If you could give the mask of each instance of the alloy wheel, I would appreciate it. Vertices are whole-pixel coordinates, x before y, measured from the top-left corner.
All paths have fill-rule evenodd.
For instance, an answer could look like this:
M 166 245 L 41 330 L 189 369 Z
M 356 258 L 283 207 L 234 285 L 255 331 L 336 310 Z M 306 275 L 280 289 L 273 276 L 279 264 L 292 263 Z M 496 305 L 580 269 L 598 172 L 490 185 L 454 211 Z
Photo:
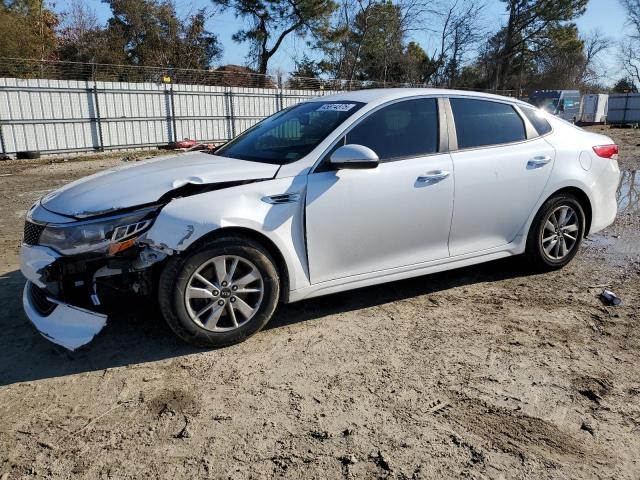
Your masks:
M 231 255 L 222 255 L 209 259 L 197 268 L 188 281 L 185 291 L 185 303 L 188 314 L 195 323 L 206 330 L 220 332 L 234 330 L 241 327 L 251 320 L 261 305 L 264 293 L 264 283 L 261 273 L 253 263 L 242 257 Z
M 571 207 L 567 205 L 561 205 L 552 211 L 547 218 L 541 233 L 541 240 L 542 248 L 546 256 L 552 260 L 557 261 L 561 260 L 571 253 L 578 243 L 578 237 L 580 232 L 579 219 L 577 212 Z

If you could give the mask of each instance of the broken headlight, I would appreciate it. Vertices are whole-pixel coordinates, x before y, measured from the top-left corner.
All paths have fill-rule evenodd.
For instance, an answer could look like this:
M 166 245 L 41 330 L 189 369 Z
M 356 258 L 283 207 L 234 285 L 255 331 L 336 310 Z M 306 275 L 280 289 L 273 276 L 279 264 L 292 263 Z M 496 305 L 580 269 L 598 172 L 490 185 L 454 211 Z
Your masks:
M 64 255 L 72 255 L 89 252 L 104 252 L 110 254 L 114 254 L 133 245 L 136 239 L 150 227 L 158 212 L 157 206 L 112 216 L 66 224 L 48 224 L 41 233 L 38 243 L 51 248 Z

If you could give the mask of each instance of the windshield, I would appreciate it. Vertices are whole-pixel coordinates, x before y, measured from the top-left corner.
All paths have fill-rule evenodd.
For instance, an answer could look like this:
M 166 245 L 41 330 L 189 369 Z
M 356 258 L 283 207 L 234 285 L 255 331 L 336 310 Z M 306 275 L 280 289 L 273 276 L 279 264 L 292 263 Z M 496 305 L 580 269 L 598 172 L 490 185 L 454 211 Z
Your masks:
M 339 101 L 331 102 L 316 101 L 297 104 L 265 119 L 220 148 L 214 153 L 219 156 L 281 165 L 293 162 L 305 156 L 333 131 L 340 124 L 364 105 L 360 102 L 350 101 Z

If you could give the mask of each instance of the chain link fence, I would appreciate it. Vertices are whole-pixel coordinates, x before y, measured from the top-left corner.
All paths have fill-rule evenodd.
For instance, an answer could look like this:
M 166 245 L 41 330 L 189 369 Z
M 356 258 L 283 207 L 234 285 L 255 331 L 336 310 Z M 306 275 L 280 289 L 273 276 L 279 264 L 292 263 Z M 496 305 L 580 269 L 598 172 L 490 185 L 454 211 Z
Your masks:
M 232 65 L 213 70 L 171 69 L 164 68 L 0 58 L 0 155 L 11 155 L 25 151 L 35 151 L 46 154 L 164 146 L 186 138 L 204 142 L 221 143 L 232 138 L 262 119 L 284 108 L 307 99 L 343 91 L 371 88 L 418 87 L 423 85 L 266 75 L 257 74 L 246 68 Z M 512 96 L 514 91 L 495 92 Z

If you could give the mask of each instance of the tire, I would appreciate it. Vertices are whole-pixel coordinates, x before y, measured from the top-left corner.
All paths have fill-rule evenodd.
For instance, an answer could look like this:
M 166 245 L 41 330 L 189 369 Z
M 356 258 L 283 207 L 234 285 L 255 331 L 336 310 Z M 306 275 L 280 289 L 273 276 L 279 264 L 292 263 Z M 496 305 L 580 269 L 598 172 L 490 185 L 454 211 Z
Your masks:
M 280 294 L 280 280 L 274 261 L 268 251 L 259 243 L 243 237 L 225 237 L 206 242 L 193 250 L 171 258 L 161 273 L 158 290 L 159 304 L 163 315 L 170 328 L 182 339 L 196 347 L 222 347 L 240 343 L 263 328 L 270 319 L 277 305 Z M 236 266 L 230 282 L 223 288 L 223 281 L 218 280 L 219 265 L 224 264 L 227 274 L 232 271 L 234 262 Z M 260 277 L 241 287 L 242 280 Z M 200 298 L 208 290 L 213 297 Z M 245 314 L 249 309 L 253 309 L 249 319 Z M 207 310 L 201 316 L 197 316 L 198 311 Z M 200 278 L 206 279 L 209 283 L 200 282 Z M 221 301 L 226 302 L 223 307 L 219 307 Z M 215 305 L 209 307 L 210 299 Z
M 40 152 L 38 151 L 19 151 L 21 152 L 16 152 L 16 159 L 39 159 L 40 157 Z
M 584 235 L 585 227 L 585 215 L 582 207 L 577 198 L 569 194 L 557 194 L 548 199 L 542 206 L 535 216 L 529 231 L 526 245 L 525 256 L 529 264 L 537 271 L 550 271 L 560 269 L 569 263 L 577 253 Z M 566 207 L 575 214 L 573 215 L 567 214 L 565 220 L 566 226 L 555 229 L 557 220 L 562 219 L 562 211 Z M 558 258 L 554 258 L 562 253 L 562 241 L 567 250 L 565 254 Z M 555 244 L 552 240 L 544 242 L 544 238 L 553 238 L 554 234 L 558 240 Z M 554 226 L 554 230 L 550 230 L 547 220 Z M 577 229 L 570 232 L 574 224 Z M 553 213 L 556 222 L 550 217 Z M 561 231 L 562 235 L 557 234 L 556 230 Z M 570 240 L 575 234 L 575 241 Z M 546 252 L 551 245 L 550 253 Z

